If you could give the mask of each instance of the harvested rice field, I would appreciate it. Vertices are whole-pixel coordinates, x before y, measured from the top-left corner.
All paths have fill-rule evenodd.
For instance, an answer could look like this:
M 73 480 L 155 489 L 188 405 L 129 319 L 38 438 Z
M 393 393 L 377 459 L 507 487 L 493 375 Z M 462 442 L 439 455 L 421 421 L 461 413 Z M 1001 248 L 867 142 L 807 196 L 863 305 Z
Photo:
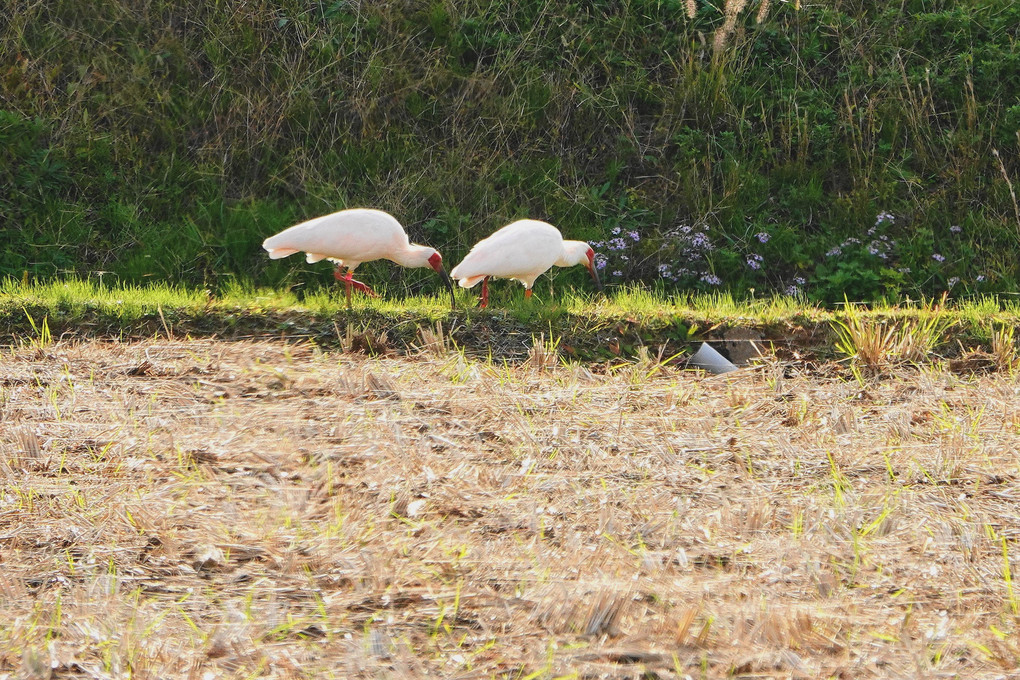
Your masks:
M 0 678 L 675 678 L 1015 678 L 1020 654 L 1020 595 L 1012 579 L 1020 570 L 1020 383 L 1009 372 L 959 373 L 939 365 L 856 375 L 840 364 L 808 365 L 771 360 L 719 377 L 679 369 L 648 358 L 614 364 L 568 365 L 540 346 L 520 365 L 478 360 L 435 338 L 416 354 L 374 357 L 285 342 L 155 339 L 145 342 L 75 341 L 8 348 L 0 362 Z

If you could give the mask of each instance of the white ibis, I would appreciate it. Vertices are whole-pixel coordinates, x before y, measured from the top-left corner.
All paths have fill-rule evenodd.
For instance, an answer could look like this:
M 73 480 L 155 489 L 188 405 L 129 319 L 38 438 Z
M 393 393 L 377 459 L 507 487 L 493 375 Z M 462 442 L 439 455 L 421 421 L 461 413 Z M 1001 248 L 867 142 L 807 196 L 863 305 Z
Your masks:
M 451 277 L 457 281 L 461 287 L 470 288 L 482 281 L 481 307 L 486 308 L 488 300 L 488 279 L 492 277 L 514 279 L 522 283 L 526 289 L 525 296 L 530 298 L 535 280 L 553 266 L 568 267 L 584 263 L 598 287 L 602 288 L 594 263 L 594 250 L 585 242 L 563 239 L 558 229 L 543 221 L 526 219 L 514 222 L 500 229 L 474 246 L 462 262 L 451 270 Z
M 383 211 L 371 209 L 348 209 L 300 223 L 266 239 L 262 245 L 272 259 L 279 259 L 302 251 L 306 252 L 306 261 L 312 264 L 326 258 L 336 263 L 335 278 L 345 284 L 347 303 L 350 308 L 352 287 L 369 295 L 376 295 L 367 285 L 352 278 L 354 269 L 361 263 L 379 259 L 387 259 L 405 267 L 430 267 L 442 277 L 451 294 L 451 305 L 455 305 L 452 282 L 442 266 L 440 254 L 434 249 L 426 246 L 411 244 L 405 230 L 394 217 Z M 344 266 L 347 270 L 345 275 L 340 272 Z

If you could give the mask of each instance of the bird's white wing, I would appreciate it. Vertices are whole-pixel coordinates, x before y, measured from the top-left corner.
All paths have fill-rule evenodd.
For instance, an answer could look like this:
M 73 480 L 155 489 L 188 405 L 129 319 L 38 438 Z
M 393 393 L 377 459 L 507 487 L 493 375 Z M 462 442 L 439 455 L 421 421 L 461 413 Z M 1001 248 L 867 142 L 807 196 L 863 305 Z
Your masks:
M 451 271 L 451 277 L 464 282 L 486 276 L 527 280 L 532 280 L 552 266 L 562 253 L 562 238 L 558 230 L 546 223 L 534 220 L 522 220 L 506 226 L 475 245 L 461 263 Z
M 307 252 L 309 263 L 328 258 L 357 262 L 363 262 L 381 258 L 392 252 L 394 248 L 407 244 L 407 235 L 397 220 L 383 211 L 364 209 L 351 209 L 312 219 L 289 228 L 264 240 L 263 247 L 268 251 L 271 258 L 276 259 L 302 251 Z

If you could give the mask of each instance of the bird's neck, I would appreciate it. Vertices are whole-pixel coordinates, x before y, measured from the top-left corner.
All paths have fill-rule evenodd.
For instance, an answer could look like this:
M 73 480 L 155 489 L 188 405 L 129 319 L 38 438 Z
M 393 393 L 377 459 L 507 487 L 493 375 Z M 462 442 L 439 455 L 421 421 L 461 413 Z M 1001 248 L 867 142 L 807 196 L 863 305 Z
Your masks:
M 404 267 L 421 267 L 428 266 L 428 258 L 432 254 L 433 250 L 427 247 L 409 243 L 399 249 L 395 250 L 390 259 L 394 262 Z
M 587 251 L 589 247 L 587 243 L 579 241 L 564 240 L 563 243 L 563 252 L 559 258 L 555 263 L 556 266 L 565 267 L 570 267 L 585 262 L 587 258 Z

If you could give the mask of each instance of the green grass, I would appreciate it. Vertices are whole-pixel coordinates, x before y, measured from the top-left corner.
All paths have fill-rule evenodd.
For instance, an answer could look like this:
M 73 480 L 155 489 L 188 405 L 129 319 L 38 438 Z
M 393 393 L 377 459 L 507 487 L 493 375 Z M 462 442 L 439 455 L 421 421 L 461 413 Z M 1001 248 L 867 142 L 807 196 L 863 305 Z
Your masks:
M 125 282 L 168 281 L 220 291 L 236 280 L 271 286 L 329 282 L 329 272 L 293 260 L 272 264 L 260 249 L 261 239 L 300 220 L 346 207 L 371 206 L 391 211 L 420 240 L 455 262 L 478 240 L 514 218 L 548 219 L 570 237 L 600 242 L 609 283 L 643 282 L 680 290 L 781 291 L 795 287 L 819 303 L 951 293 L 958 296 L 1016 291 L 1020 277 L 1016 253 L 1020 217 L 1014 197 L 1020 178 L 1020 62 L 1015 45 L 1020 6 L 1011 0 L 910 1 L 885 5 L 856 2 L 774 2 L 758 22 L 760 4 L 749 1 L 717 48 L 713 45 L 728 3 L 699 2 L 692 17 L 681 2 L 524 3 L 504 1 L 365 3 L 354 12 L 339 2 L 204 3 L 193 0 L 153 0 L 140 9 L 133 0 L 56 0 L 14 4 L 5 14 L 5 40 L 0 42 L 0 187 L 0 277 L 106 276 Z M 390 271 L 392 285 L 415 293 L 428 289 L 417 272 Z
M 542 336 L 560 341 L 562 351 L 581 359 L 606 359 L 616 355 L 637 356 L 641 347 L 685 350 L 693 342 L 722 339 L 729 328 L 752 329 L 784 351 L 826 357 L 852 354 L 867 343 L 876 344 L 894 328 L 899 342 L 914 348 L 907 356 L 957 354 L 965 348 L 990 348 L 993 333 L 1020 325 L 1020 305 L 988 297 L 952 304 L 932 301 L 825 309 L 793 297 L 772 296 L 742 300 L 727 294 L 677 294 L 632 286 L 611 290 L 605 295 L 566 287 L 551 297 L 540 291 L 529 301 L 516 284 L 494 284 L 491 308 L 478 310 L 474 291 L 457 290 L 457 310 L 451 310 L 446 295 L 356 297 L 349 311 L 340 286 L 296 291 L 234 284 L 215 295 L 208 290 L 165 284 L 103 284 L 93 280 L 70 279 L 37 283 L 8 279 L 0 283 L 0 335 L 7 344 L 37 340 L 44 325 L 53 336 L 154 336 L 288 337 L 335 345 L 347 342 L 351 334 L 376 337 L 385 332 L 386 346 L 403 352 L 421 343 L 421 330 L 441 324 L 452 340 L 474 351 L 521 359 L 530 343 L 516 340 Z

